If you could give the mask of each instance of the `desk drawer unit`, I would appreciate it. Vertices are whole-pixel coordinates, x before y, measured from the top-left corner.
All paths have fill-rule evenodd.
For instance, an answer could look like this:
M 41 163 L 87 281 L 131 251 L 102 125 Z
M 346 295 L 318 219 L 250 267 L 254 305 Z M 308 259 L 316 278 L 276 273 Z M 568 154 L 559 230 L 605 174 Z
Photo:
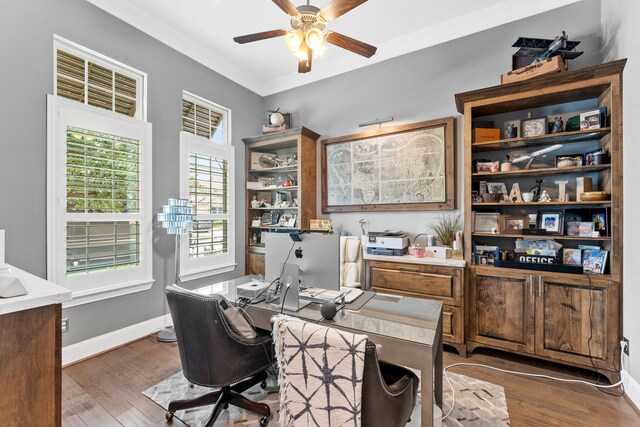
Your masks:
M 443 302 L 443 341 L 453 346 L 463 355 L 464 351 L 464 268 L 403 263 L 365 260 L 365 288 L 377 292 L 437 300 Z

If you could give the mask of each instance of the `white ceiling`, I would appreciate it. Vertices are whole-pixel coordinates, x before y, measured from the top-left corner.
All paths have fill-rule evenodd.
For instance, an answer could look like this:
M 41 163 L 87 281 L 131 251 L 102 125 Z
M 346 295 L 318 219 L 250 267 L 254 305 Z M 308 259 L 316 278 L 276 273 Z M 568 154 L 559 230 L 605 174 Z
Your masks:
M 445 42 L 576 2 L 581 0 L 450 0 L 446 1 L 410 0 L 370 0 L 328 24 L 327 28 L 376 46 L 377 53 L 368 59 L 331 45 L 325 57 L 314 61 L 311 73 L 297 74 L 297 61 L 287 48 L 282 37 L 240 45 L 231 40 L 236 36 L 289 27 L 290 18 L 271 0 L 86 0 L 95 5 L 234 81 L 263 96 L 306 84 L 414 51 Z M 322 8 L 330 0 L 311 0 L 312 5 Z M 297 6 L 305 0 L 291 0 Z

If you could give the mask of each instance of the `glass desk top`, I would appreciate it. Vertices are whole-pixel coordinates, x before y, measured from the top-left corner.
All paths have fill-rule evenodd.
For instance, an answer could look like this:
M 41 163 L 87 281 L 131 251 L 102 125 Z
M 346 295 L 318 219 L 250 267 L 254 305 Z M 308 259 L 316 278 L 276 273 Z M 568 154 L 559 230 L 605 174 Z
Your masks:
M 334 319 L 329 321 L 323 319 L 320 313 L 320 304 L 312 303 L 296 312 L 284 310 L 283 313 L 316 323 L 322 323 L 328 326 L 334 325 L 340 328 L 350 329 L 355 333 L 368 333 L 425 345 L 434 345 L 438 323 L 442 312 L 442 302 L 420 298 L 406 297 L 387 294 L 377 293 L 358 310 L 350 310 L 348 305 L 338 313 Z M 236 286 L 255 280 L 257 276 L 245 276 L 240 278 L 202 287 L 193 291 L 203 295 L 219 294 L 224 296 L 230 301 L 235 301 L 237 297 Z M 250 305 L 252 310 L 259 310 L 275 314 L 280 313 L 280 305 L 265 302 Z

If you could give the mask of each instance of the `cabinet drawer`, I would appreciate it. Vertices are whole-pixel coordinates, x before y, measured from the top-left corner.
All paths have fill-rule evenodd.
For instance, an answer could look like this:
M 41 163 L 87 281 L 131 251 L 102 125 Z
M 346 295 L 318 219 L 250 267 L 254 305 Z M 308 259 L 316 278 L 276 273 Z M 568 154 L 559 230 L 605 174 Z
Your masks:
M 448 343 L 461 344 L 464 342 L 463 331 L 463 311 L 460 307 L 443 306 L 443 341 Z
M 455 270 L 443 271 L 425 271 L 423 266 L 397 268 L 381 265 L 371 265 L 369 272 L 369 286 L 382 292 L 395 291 L 403 295 L 435 299 L 447 304 L 457 306 L 461 306 L 462 285 L 459 271 Z

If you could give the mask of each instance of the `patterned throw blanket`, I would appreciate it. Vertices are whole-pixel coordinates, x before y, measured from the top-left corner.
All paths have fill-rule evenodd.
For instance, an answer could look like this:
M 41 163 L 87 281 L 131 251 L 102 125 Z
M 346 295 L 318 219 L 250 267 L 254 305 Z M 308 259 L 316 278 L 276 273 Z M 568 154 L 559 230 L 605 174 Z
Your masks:
M 279 367 L 280 399 L 280 427 L 359 427 L 361 423 L 361 404 L 365 349 L 368 336 L 351 334 L 279 314 L 275 319 L 273 333 Z

